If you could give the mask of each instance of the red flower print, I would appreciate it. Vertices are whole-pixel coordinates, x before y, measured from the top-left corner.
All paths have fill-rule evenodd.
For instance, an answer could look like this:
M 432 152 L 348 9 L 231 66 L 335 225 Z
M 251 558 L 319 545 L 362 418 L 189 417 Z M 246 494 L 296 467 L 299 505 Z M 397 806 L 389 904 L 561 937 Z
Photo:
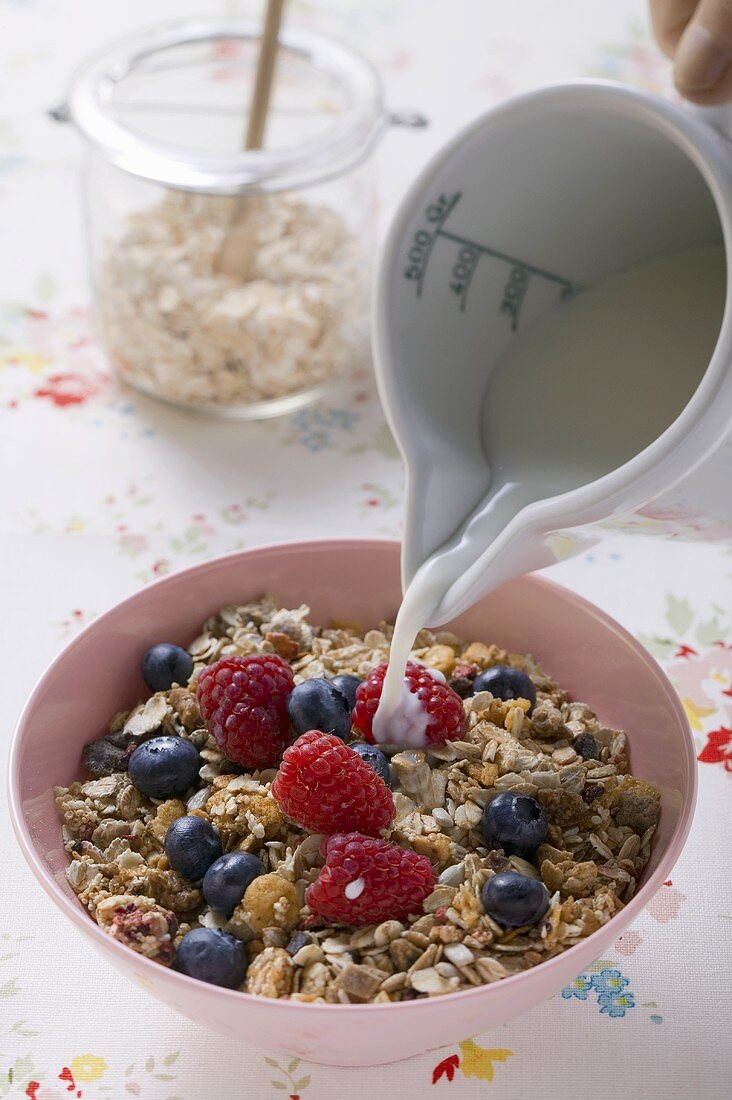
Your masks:
M 631 929 L 618 938 L 615 944 L 615 951 L 624 956 L 629 956 L 634 954 L 643 941 L 642 936 L 636 931 Z
M 664 884 L 664 888 L 658 891 L 646 906 L 646 912 L 659 923 L 664 924 L 677 917 L 686 897 L 681 891 L 671 885 Z
M 732 743 L 732 729 L 725 727 L 721 727 L 709 733 L 707 737 L 707 743 L 698 756 L 698 761 L 706 763 L 723 763 L 726 771 L 732 772 L 732 748 L 728 748 Z
M 45 380 L 44 384 L 35 391 L 34 396 L 38 398 L 48 398 L 58 407 L 82 404 L 99 393 L 101 388 L 97 380 L 74 372 L 63 372 L 51 375 Z
M 686 658 L 690 656 L 698 656 L 697 651 L 692 647 L 682 644 L 679 647 L 673 656 L 680 658 Z
M 456 1071 L 460 1063 L 459 1055 L 455 1054 L 448 1057 L 442 1061 L 434 1068 L 432 1076 L 432 1085 L 436 1084 L 439 1079 L 444 1075 L 450 1083 L 453 1081 Z
M 29 1100 L 36 1100 L 36 1096 L 37 1092 L 40 1087 L 40 1082 L 34 1081 L 30 1081 L 27 1086 L 25 1093 Z

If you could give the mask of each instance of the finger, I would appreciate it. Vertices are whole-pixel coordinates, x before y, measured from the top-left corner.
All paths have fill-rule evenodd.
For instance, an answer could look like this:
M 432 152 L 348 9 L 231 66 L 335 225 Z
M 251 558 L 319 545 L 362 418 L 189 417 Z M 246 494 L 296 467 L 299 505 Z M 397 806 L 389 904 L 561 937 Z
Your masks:
M 732 66 L 717 84 L 707 91 L 694 92 L 688 91 L 683 91 L 684 98 L 688 101 L 701 106 L 711 106 L 720 105 L 732 102 Z
M 698 0 L 650 0 L 650 15 L 653 32 L 660 47 L 667 57 L 673 58 L 682 35 L 698 4 Z
M 720 102 L 732 65 L 732 0 L 700 0 L 698 7 L 680 38 L 674 61 L 674 79 L 678 90 L 686 97 L 705 102 Z

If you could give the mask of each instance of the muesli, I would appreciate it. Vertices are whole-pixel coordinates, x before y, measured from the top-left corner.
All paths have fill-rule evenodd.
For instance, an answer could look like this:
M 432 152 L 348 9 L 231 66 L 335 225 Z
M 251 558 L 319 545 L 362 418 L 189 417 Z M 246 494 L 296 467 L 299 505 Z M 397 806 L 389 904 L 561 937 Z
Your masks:
M 407 673 L 410 686 L 429 716 L 425 749 L 388 749 L 368 743 L 393 628 L 387 622 L 364 633 L 356 623 L 312 626 L 307 606 L 284 610 L 270 597 L 223 610 L 208 620 L 188 650 L 162 643 L 146 653 L 141 670 L 153 693 L 131 711 L 115 715 L 105 736 L 87 744 L 82 759 L 88 778 L 55 790 L 74 893 L 104 931 L 144 956 L 204 980 L 257 995 L 308 1002 L 383 1003 L 456 992 L 527 970 L 600 929 L 633 896 L 647 862 L 660 811 L 660 792 L 629 774 L 625 733 L 603 726 L 587 703 L 574 701 L 530 658 L 479 641 L 465 642 L 446 631 L 419 633 Z

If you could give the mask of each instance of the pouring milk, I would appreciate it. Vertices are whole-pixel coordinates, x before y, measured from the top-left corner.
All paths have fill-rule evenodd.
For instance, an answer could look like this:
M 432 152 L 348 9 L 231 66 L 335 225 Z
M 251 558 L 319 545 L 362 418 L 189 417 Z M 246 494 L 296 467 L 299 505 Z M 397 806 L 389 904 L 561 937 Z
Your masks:
M 651 444 L 677 417 L 693 394 L 716 344 L 725 296 L 725 258 L 721 247 L 680 252 L 632 267 L 560 303 L 513 340 L 487 380 L 482 419 L 482 443 L 490 474 L 485 502 L 421 567 L 407 588 L 396 621 L 389 666 L 373 728 L 376 742 L 418 748 L 424 746 L 427 717 L 404 681 L 406 663 L 419 629 L 429 624 L 438 608 L 449 607 L 451 586 L 481 557 L 486 568 L 484 588 L 490 588 L 490 547 L 512 519 L 527 505 L 584 486 L 620 467 Z

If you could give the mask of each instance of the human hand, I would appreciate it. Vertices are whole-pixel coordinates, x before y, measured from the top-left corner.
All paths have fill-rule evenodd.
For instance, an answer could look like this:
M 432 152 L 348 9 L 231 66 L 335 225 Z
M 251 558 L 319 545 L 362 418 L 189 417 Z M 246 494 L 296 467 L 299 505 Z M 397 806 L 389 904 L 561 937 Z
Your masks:
M 705 105 L 719 104 L 732 100 L 732 0 L 650 0 L 650 12 L 654 34 L 663 52 L 674 61 L 674 81 L 679 92 L 694 103 Z

